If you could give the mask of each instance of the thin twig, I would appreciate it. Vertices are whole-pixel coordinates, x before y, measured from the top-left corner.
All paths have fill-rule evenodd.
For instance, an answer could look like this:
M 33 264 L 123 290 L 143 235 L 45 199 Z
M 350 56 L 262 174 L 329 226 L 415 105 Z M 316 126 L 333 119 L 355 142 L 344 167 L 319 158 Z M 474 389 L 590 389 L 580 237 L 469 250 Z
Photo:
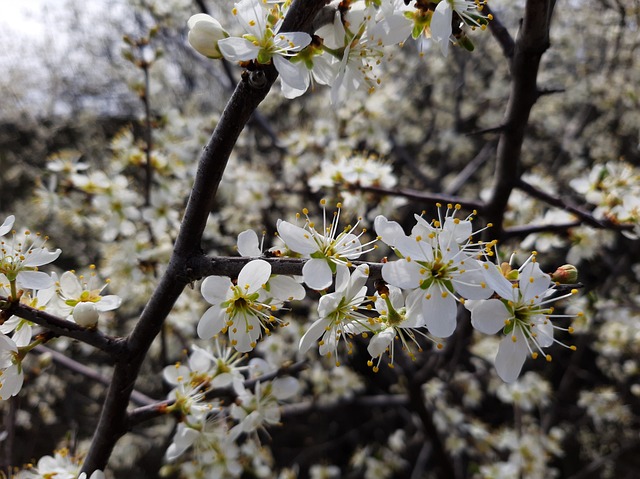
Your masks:
M 459 204 L 468 209 L 476 210 L 481 213 L 485 206 L 483 202 L 477 199 L 463 198 L 445 194 L 423 192 L 411 189 L 403 188 L 397 188 L 397 189 L 369 186 L 351 185 L 350 188 L 357 191 L 371 192 L 382 195 L 399 196 L 421 201 L 426 202 L 431 202 Z
M 50 355 L 53 361 L 70 370 L 78 373 L 94 381 L 109 386 L 111 379 L 101 374 L 97 371 L 57 351 L 42 345 L 38 345 L 35 349 L 35 351 L 41 354 L 46 354 Z M 136 390 L 134 390 L 131 395 L 131 402 L 141 405 L 148 404 L 154 400 L 148 396 Z
M 592 213 L 588 211 L 570 204 L 562 198 L 554 196 L 520 179 L 516 182 L 516 187 L 534 197 L 543 201 L 548 204 L 565 210 L 575 215 L 584 223 L 595 228 L 615 230 L 618 231 L 632 230 L 635 225 L 629 224 L 623 224 L 604 219 L 598 219 L 594 217 Z
M 494 17 L 489 23 L 489 28 L 494 37 L 499 43 L 506 58 L 510 59 L 513 56 L 515 48 L 515 43 L 510 33 L 509 32 L 489 6 L 485 4 L 483 8 L 483 13 L 490 14 Z

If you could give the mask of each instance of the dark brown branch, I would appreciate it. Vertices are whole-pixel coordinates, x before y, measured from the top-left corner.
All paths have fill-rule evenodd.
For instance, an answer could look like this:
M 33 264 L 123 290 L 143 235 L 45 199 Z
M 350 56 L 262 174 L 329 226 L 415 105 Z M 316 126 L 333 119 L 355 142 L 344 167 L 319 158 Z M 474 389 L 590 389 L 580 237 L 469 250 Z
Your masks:
M 577 221 L 566 223 L 558 224 L 524 225 L 506 228 L 503 231 L 502 239 L 504 240 L 512 238 L 523 238 L 530 234 L 539 233 L 545 233 L 566 234 L 571 229 L 579 226 L 583 223 Z
M 400 188 L 394 189 L 370 186 L 358 186 L 354 185 L 350 188 L 357 191 L 371 192 L 382 195 L 399 196 L 426 202 L 439 202 L 445 204 L 450 203 L 455 204 L 459 204 L 468 209 L 474 209 L 481 213 L 485 207 L 484 203 L 476 199 L 464 198 L 443 194 L 422 192 L 417 190 Z
M 516 183 L 517 188 L 540 200 L 548 204 L 565 210 L 577 216 L 583 223 L 595 228 L 617 230 L 617 231 L 632 230 L 633 224 L 623 224 L 604 219 L 596 219 L 591 212 L 570 204 L 562 198 L 554 196 L 520 179 Z
M 211 257 L 204 255 L 190 259 L 189 266 L 189 271 L 191 275 L 192 281 L 194 281 L 210 275 L 225 276 L 236 279 L 240 271 L 248 262 L 257 258 L 239 257 Z M 302 275 L 302 268 L 308 259 L 292 258 L 276 258 L 262 257 L 261 259 L 270 263 L 272 267 L 272 274 L 293 275 Z M 370 269 L 369 278 L 380 278 L 382 263 L 369 263 L 362 261 L 352 261 L 353 265 L 368 264 Z
M 510 195 L 522 173 L 520 160 L 523 141 L 531 110 L 538 97 L 537 76 L 541 57 L 549 46 L 549 31 L 552 6 L 550 0 L 526 0 L 525 13 L 519 33 L 514 45 L 513 55 L 509 55 L 512 78 L 510 95 L 503 123 L 505 129 L 501 132 L 497 152 L 496 170 L 492 192 L 485 211 L 487 221 L 493 223 L 495 228 L 491 232 L 497 239 L 501 239 L 504 215 Z
M 53 361 L 70 370 L 78 373 L 96 382 L 109 386 L 111 379 L 101 374 L 97 371 L 57 351 L 42 345 L 38 345 L 35 349 L 35 351 L 41 354 L 49 354 Z M 141 405 L 148 404 L 154 400 L 139 391 L 134 390 L 131 395 L 131 402 Z
M 493 18 L 488 25 L 491 32 L 494 37 L 499 43 L 506 58 L 510 59 L 513 56 L 515 48 L 515 43 L 510 33 L 495 14 L 489 7 L 490 6 L 484 4 L 483 13 L 492 14 Z
M 11 303 L 5 311 L 7 315 L 14 315 L 22 318 L 46 328 L 58 336 L 63 336 L 78 340 L 95 347 L 109 354 L 113 357 L 117 357 L 121 355 L 125 347 L 123 338 L 116 338 L 108 336 L 96 329 L 91 329 L 83 327 L 71 321 L 64 319 L 34 308 L 18 303 Z M 8 298 L 0 297 L 0 301 L 5 302 Z
M 140 368 L 149 348 L 178 297 L 190 280 L 187 268 L 190 258 L 199 255 L 201 238 L 229 157 L 238 137 L 254 111 L 266 96 L 277 77 L 277 70 L 270 64 L 264 70 L 267 81 L 263 88 L 254 88 L 244 79 L 238 84 L 201 156 L 193 187 L 169 264 L 156 290 L 145 307 L 137 324 L 127 341 L 127 350 L 116 363 L 112 380 L 92 443 L 82 470 L 89 475 L 97 469 L 104 469 L 116 443 L 127 431 L 129 426 L 126 410 Z M 313 19 L 325 4 L 326 0 L 294 0 L 281 27 L 281 32 L 310 30 Z

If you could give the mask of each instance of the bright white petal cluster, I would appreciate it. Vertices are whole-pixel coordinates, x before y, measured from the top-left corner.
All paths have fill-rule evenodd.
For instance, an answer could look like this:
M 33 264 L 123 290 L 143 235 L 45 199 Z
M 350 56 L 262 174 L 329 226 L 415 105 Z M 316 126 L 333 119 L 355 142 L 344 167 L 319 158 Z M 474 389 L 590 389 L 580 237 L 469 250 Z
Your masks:
M 518 270 L 511 270 L 507 264 L 500 267 L 492 263 L 483 263 L 483 272 L 487 283 L 500 298 L 472 301 L 466 301 L 465 306 L 470 310 L 472 324 L 478 331 L 488 334 L 494 334 L 503 329 L 504 337 L 500 343 L 495 362 L 496 372 L 506 382 L 513 382 L 518 378 L 527 356 L 537 357 L 540 352 L 546 357 L 547 361 L 551 361 L 551 356 L 542 350 L 559 341 L 554 339 L 554 329 L 572 329 L 559 327 L 553 324 L 553 319 L 561 316 L 553 314 L 554 308 L 549 305 L 557 300 L 576 294 L 576 290 L 564 295 L 556 296 L 556 289 L 549 275 L 542 272 L 533 254 Z
M 209 339 L 220 333 L 228 333 L 232 345 L 238 352 L 249 352 L 255 347 L 263 332 L 268 335 L 277 324 L 284 324 L 272 314 L 286 301 L 304 297 L 304 288 L 293 279 L 285 276 L 277 276 L 271 279 L 271 265 L 263 260 L 257 259 L 251 261 L 244 266 L 238 275 L 237 284 L 232 283 L 231 278 L 218 276 L 209 276 L 202 282 L 201 291 L 206 301 L 212 305 L 204 314 L 198 323 L 197 332 L 202 339 Z
M 434 336 L 445 338 L 452 335 L 456 328 L 457 304 L 462 299 L 487 299 L 493 292 L 483 277 L 481 262 L 476 258 L 485 249 L 487 245 L 471 242 L 472 232 L 471 217 L 460 219 L 455 216 L 460 207 L 449 205 L 445 217 L 429 223 L 420 216 L 415 216 L 417 222 L 410 235 L 406 235 L 399 224 L 388 220 L 381 215 L 375 219 L 375 228 L 382 241 L 392 247 L 400 259 L 396 261 L 386 263 L 382 270 L 382 277 L 389 284 L 408 291 L 407 303 L 418 305 L 416 313 L 421 321 Z
M 107 286 L 109 281 L 101 285 L 97 285 L 98 279 L 94 266 L 90 265 L 91 272 L 87 281 L 83 275 L 78 276 L 72 271 L 64 272 L 56 283 L 56 290 L 58 301 L 58 308 L 61 314 L 67 315 L 67 319 L 86 327 L 93 327 L 97 325 L 99 313 L 115 310 L 120 306 L 122 301 L 118 295 L 100 295 Z
M 278 234 L 290 251 L 309 259 L 305 264 L 302 271 L 305 284 L 314 290 L 322 290 L 328 288 L 332 283 L 334 274 L 346 275 L 352 260 L 357 259 L 363 254 L 375 248 L 374 241 L 363 245 L 359 240 L 364 231 L 357 235 L 354 233 L 358 224 L 338 232 L 341 207 L 340 203 L 330 224 L 327 223 L 325 204 L 324 199 L 321 203 L 323 207 L 323 228 L 319 232 L 315 227 L 315 223 L 310 220 L 307 209 L 302 209 L 306 219 L 305 224 L 301 227 L 280 219 L 277 224 Z
M 341 338 L 348 342 L 352 335 L 361 333 L 372 329 L 371 323 L 372 319 L 359 309 L 367 300 L 367 290 L 366 283 L 369 273 L 369 265 L 359 265 L 351 275 L 348 270 L 339 270 L 336 280 L 335 292 L 322 296 L 318 304 L 318 313 L 320 318 L 311 325 L 300 341 L 300 351 L 303 353 L 307 351 L 319 340 L 319 351 L 321 355 L 334 356 L 338 366 L 339 364 L 337 349 Z
M 60 256 L 61 250 L 50 251 L 43 246 L 48 238 L 41 238 L 38 233 L 33 240 L 31 232 L 27 230 L 21 237 L 14 235 L 11 241 L 0 240 L 0 274 L 4 274 L 9 282 L 15 282 L 20 288 L 37 290 L 49 288 L 55 282 L 49 274 L 39 271 L 38 268 L 54 261 Z M 13 216 L 9 216 L 0 227 L 0 233 L 5 234 L 9 231 L 13 223 Z

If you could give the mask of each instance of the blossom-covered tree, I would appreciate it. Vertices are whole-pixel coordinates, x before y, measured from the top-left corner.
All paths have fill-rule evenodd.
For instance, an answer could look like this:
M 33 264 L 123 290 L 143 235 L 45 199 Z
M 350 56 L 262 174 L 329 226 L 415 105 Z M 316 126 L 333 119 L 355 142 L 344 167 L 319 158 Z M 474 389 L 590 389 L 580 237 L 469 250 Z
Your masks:
M 18 477 L 282 477 L 580 477 L 595 471 L 624 477 L 638 448 L 638 259 L 639 204 L 638 105 L 637 8 L 632 0 L 588 0 L 556 6 L 555 0 L 490 1 L 436 0 L 307 0 L 208 2 L 131 0 L 115 30 L 105 30 L 105 50 L 116 44 L 123 58 L 108 89 L 132 92 L 117 107 L 130 116 L 95 135 L 102 114 L 114 118 L 112 97 L 106 103 L 86 87 L 86 106 L 60 108 L 37 128 L 59 134 L 37 144 L 1 152 L 0 231 L 0 443 L 6 473 Z M 93 107 L 97 114 L 75 127 L 82 135 L 65 137 L 51 124 Z M 82 42 L 69 42 L 88 56 L 104 22 L 100 19 Z M 61 79 L 62 90 L 79 91 L 77 78 Z M 66 96 L 51 92 L 57 106 Z

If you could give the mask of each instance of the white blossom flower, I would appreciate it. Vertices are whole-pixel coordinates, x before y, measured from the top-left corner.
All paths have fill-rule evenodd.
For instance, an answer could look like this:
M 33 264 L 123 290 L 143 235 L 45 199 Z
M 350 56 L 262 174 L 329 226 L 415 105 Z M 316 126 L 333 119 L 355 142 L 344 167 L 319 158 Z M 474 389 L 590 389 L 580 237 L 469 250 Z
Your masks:
M 0 333 L 7 335 L 12 334 L 11 338 L 18 347 L 24 347 L 30 345 L 33 332 L 33 323 L 23 318 L 13 315 L 0 326 Z M 39 310 L 45 310 L 55 294 L 55 288 L 53 284 L 50 288 L 37 291 L 26 291 L 20 297 L 20 303 Z M 7 297 L 11 295 L 10 283 L 5 282 L 6 278 L 0 274 L 0 295 Z
M 258 258 L 246 264 L 239 273 L 237 285 L 233 285 L 229 277 L 213 276 L 208 277 L 202 282 L 201 291 L 205 299 L 212 305 L 204 314 L 198 323 L 197 332 L 201 338 L 208 339 L 222 332 L 228 331 L 232 346 L 239 352 L 248 352 L 254 348 L 263 331 L 268 335 L 276 324 L 285 324 L 272 314 L 285 300 L 300 298 L 301 289 L 300 284 L 289 278 L 277 276 L 271 279 L 271 264 Z
M 386 292 L 376 294 L 375 308 L 380 315 L 375 321 L 380 329 L 376 330 L 369 343 L 367 349 L 372 359 L 379 358 L 375 366 L 371 359 L 368 364 L 377 372 L 383 355 L 388 352 L 390 360 L 389 366 L 393 368 L 394 360 L 394 341 L 397 337 L 402 342 L 402 348 L 411 358 L 415 359 L 410 342 L 414 344 L 419 352 L 423 350 L 416 338 L 416 334 L 437 342 L 420 329 L 427 329 L 422 315 L 420 297 L 415 295 L 411 295 L 411 302 L 405 303 L 405 296 L 399 288 L 389 285 Z M 438 347 L 442 347 L 438 342 Z
M 230 432 L 232 438 L 241 433 L 253 433 L 258 429 L 266 426 L 279 424 L 280 418 L 279 402 L 292 398 L 300 389 L 298 380 L 292 377 L 281 377 L 272 381 L 255 383 L 255 392 L 246 389 L 238 398 L 238 402 L 231 406 L 231 417 L 239 422 Z
M 442 54 L 446 57 L 448 53 L 449 44 L 452 38 L 452 27 L 453 13 L 455 12 L 462 21 L 473 29 L 477 27 L 482 29 L 486 29 L 487 20 L 493 19 L 491 15 L 484 16 L 481 12 L 486 2 L 478 0 L 441 0 L 436 7 L 433 13 L 430 26 L 432 39 L 440 46 Z
M 375 221 L 375 228 L 382 241 L 393 247 L 395 251 L 401 258 L 397 261 L 387 262 L 382 269 L 382 277 L 389 284 L 404 289 L 412 290 L 407 297 L 407 304 L 413 304 L 418 297 L 422 306 L 415 313 L 421 317 L 416 324 L 425 323 L 430 333 L 438 337 L 448 337 L 455 331 L 457 314 L 456 303 L 459 299 L 456 295 L 472 299 L 484 299 L 490 297 L 493 292 L 484 279 L 480 262 L 474 258 L 487 245 L 471 243 L 472 229 L 470 218 L 460 220 L 454 216 L 460 208 L 449 205 L 445 218 L 428 223 L 421 217 L 416 215 L 417 223 L 410 236 L 405 235 L 399 224 L 388 220 L 382 216 L 378 216 Z
M 76 276 L 75 272 L 69 271 L 62 274 L 56 285 L 56 291 L 59 301 L 59 308 L 62 314 L 67 315 L 67 319 L 86 327 L 92 327 L 97 324 L 99 313 L 115 310 L 120 306 L 122 301 L 118 295 L 100 295 L 109 283 L 108 279 L 102 286 L 96 284 L 98 280 L 94 265 L 90 265 L 91 271 L 87 282 L 84 275 Z
M 341 338 L 348 342 L 348 336 L 372 329 L 370 318 L 358 310 L 367 299 L 367 290 L 366 283 L 369 272 L 369 265 L 359 265 L 351 275 L 347 270 L 346 275 L 338 274 L 336 281 L 335 292 L 327 294 L 321 297 L 318 304 L 318 311 L 320 318 L 313 323 L 300 340 L 299 348 L 301 353 L 308 351 L 314 343 L 321 338 L 319 350 L 321 355 L 334 355 L 336 359 L 336 365 L 339 365 L 337 350 L 339 342 Z
M 14 396 L 19 392 L 23 384 L 23 374 L 21 360 L 17 346 L 13 340 L 3 334 L 0 334 L 0 400 L 4 400 Z
M 315 229 L 315 223 L 308 218 L 308 209 L 302 209 L 306 219 L 305 226 L 300 227 L 286 221 L 278 220 L 277 227 L 279 236 L 290 250 L 310 259 L 304 264 L 302 272 L 304 281 L 311 289 L 322 290 L 328 288 L 333 282 L 333 274 L 339 272 L 343 275 L 347 272 L 351 260 L 359 258 L 361 254 L 371 251 L 375 246 L 365 249 L 373 244 L 375 240 L 363 245 L 360 240 L 364 230 L 358 235 L 354 234 L 358 222 L 353 227 L 349 226 L 338 234 L 338 229 L 341 207 L 338 203 L 338 211 L 334 213 L 332 223 L 328 226 L 324 199 L 321 203 L 323 207 L 323 230 L 319 231 Z
M 58 479 L 87 479 L 87 473 L 79 473 L 82 465 L 80 459 L 71 455 L 67 449 L 61 449 L 54 452 L 54 456 L 44 456 L 39 459 L 35 467 L 31 466 L 21 471 L 16 475 L 16 479 L 49 479 L 53 478 Z M 100 470 L 95 470 L 88 479 L 105 479 L 104 473 Z
M 471 322 L 474 328 L 486 334 L 494 334 L 503 329 L 505 337 L 501 340 L 495 360 L 496 372 L 506 382 L 512 382 L 517 379 L 528 354 L 537 359 L 539 352 L 545 355 L 547 361 L 551 361 L 551 356 L 544 353 L 543 349 L 555 343 L 563 344 L 554 339 L 554 329 L 566 329 L 553 324 L 551 319 L 559 317 L 575 317 L 575 315 L 561 315 L 553 314 L 554 308 L 548 304 L 577 293 L 577 289 L 558 297 L 552 297 L 556 292 L 549 275 L 543 272 L 535 260 L 535 255 L 531 255 L 527 261 L 517 270 L 511 270 L 507 263 L 500 267 L 491 263 L 484 263 L 483 268 L 487 282 L 500 298 L 465 302 L 465 306 L 471 311 Z M 566 346 L 573 350 L 576 346 Z
M 192 352 L 186 365 L 179 363 L 164 368 L 163 375 L 166 381 L 175 386 L 182 382 L 189 382 L 196 386 L 202 385 L 205 391 L 214 388 L 222 388 L 231 386 L 237 394 L 243 391 L 245 378 L 242 373 L 249 367 L 238 365 L 244 360 L 244 356 L 231 348 L 224 346 L 216 339 L 214 343 L 214 348 L 201 348 L 196 345 L 192 345 Z
M 231 37 L 218 40 L 218 47 L 225 58 L 230 61 L 237 62 L 254 60 L 262 64 L 266 64 L 272 61 L 280 75 L 284 91 L 289 87 L 299 90 L 306 89 L 308 79 L 287 59 L 307 46 L 311 41 L 310 35 L 304 32 L 279 32 L 282 20 L 282 16 L 278 4 L 269 4 L 269 9 L 261 1 L 251 0 L 241 0 L 236 3 L 232 12 L 246 32 L 242 37 Z M 269 21 L 274 17 L 278 19 L 275 25 Z
M 26 230 L 23 238 L 13 237 L 12 241 L 0 241 L 0 273 L 5 275 L 8 281 L 26 289 L 33 289 L 37 290 L 49 288 L 55 282 L 49 274 L 38 271 L 38 267 L 51 263 L 60 256 L 61 250 L 50 251 L 42 246 L 47 242 L 47 237 L 41 239 L 40 234 L 36 234 L 36 239 L 32 239 L 31 232 Z M 0 228 L 0 232 L 7 230 L 13 221 L 12 217 L 8 217 Z

